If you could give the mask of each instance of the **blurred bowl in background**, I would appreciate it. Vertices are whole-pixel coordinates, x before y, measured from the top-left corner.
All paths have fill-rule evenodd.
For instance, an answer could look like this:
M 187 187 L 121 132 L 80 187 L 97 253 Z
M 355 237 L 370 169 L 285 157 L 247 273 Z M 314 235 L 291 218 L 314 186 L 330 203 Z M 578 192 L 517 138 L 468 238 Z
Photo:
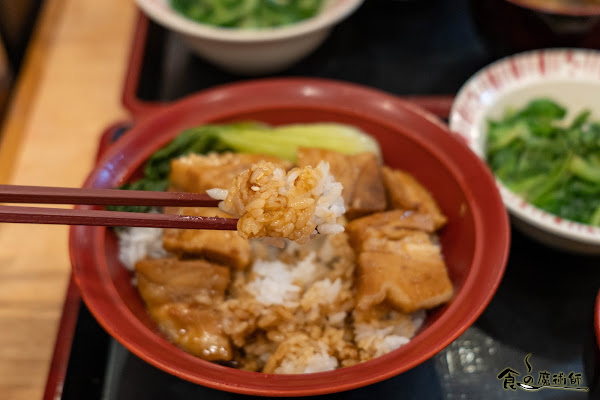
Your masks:
M 502 59 L 482 69 L 467 81 L 459 91 L 453 104 L 450 117 L 450 129 L 464 138 L 470 147 L 480 158 L 485 159 L 485 154 L 488 118 L 500 119 L 508 107 L 515 109 L 525 106 L 531 100 L 542 97 L 551 98 L 565 106 L 569 112 L 567 119 L 573 114 L 587 108 L 592 111 L 592 120 L 599 120 L 600 114 L 600 52 L 591 50 L 571 49 L 555 49 L 526 52 Z M 568 251 L 591 254 L 600 254 L 600 228 L 573 222 L 546 212 L 528 203 L 497 180 L 503 200 L 513 218 L 515 225 L 525 233 L 544 243 Z
M 278 72 L 292 65 L 315 50 L 327 37 L 334 26 L 352 13 L 359 7 L 363 0 L 326 0 L 322 10 L 314 17 L 289 25 L 274 28 L 252 29 L 222 28 L 196 22 L 181 15 L 172 8 L 167 0 L 136 0 L 140 8 L 155 22 L 179 34 L 192 50 L 205 59 L 230 72 L 246 75 L 257 75 Z
M 504 54 L 511 52 L 552 47 L 567 47 L 600 48 L 600 2 L 581 0 L 470 0 L 470 7 L 476 27 L 497 53 Z
M 600 15 L 600 3 L 596 0 L 505 0 L 523 8 L 529 9 L 549 14 L 580 17 L 589 16 Z

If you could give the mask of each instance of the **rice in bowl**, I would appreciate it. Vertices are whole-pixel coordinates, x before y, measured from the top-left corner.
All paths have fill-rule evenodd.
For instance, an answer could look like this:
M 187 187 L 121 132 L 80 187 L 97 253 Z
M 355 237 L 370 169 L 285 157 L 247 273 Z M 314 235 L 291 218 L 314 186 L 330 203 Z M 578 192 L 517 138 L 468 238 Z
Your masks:
M 239 216 L 238 231 L 243 238 L 247 239 L 256 237 L 287 238 L 301 244 L 305 244 L 313 233 L 336 234 L 343 231 L 343 226 L 337 223 L 337 219 L 345 212 L 342 194 L 342 186 L 331 174 L 328 162 L 320 162 L 315 168 L 308 166 L 293 169 L 286 173 L 283 168 L 271 163 L 262 161 L 253 165 L 237 177 L 229 190 L 219 188 L 206 190 L 210 196 L 223 201 L 219 204 L 219 208 L 231 215 Z
M 124 262 L 139 258 L 135 266 L 138 290 L 151 316 L 169 340 L 190 353 L 207 360 L 243 370 L 281 374 L 320 372 L 349 366 L 381 356 L 408 343 L 422 325 L 426 310 L 444 303 L 454 295 L 435 233 L 446 222 L 430 193 L 412 178 L 400 187 L 394 177 L 405 172 L 384 169 L 372 154 L 342 155 L 332 151 L 300 149 L 295 169 L 287 170 L 289 165 L 260 155 L 236 157 L 231 154 L 184 157 L 174 161 L 171 182 L 175 190 L 201 189 L 222 200 L 221 209 L 188 208 L 164 210 L 173 213 L 204 216 L 224 216 L 223 211 L 240 216 L 239 236 L 234 232 L 166 229 L 161 233 L 120 233 L 120 249 Z M 283 248 L 275 248 L 252 237 L 275 237 L 284 242 Z M 343 217 L 344 203 L 348 204 L 348 215 Z M 214 181 L 217 176 L 227 176 L 222 182 Z M 148 249 L 148 254 L 140 255 L 140 249 Z
M 351 365 L 377 357 L 408 343 L 425 320 L 423 310 L 406 315 L 385 307 L 365 312 L 355 310 L 356 290 L 354 280 L 356 258 L 346 233 L 333 236 L 320 236 L 301 247 L 288 240 L 284 249 L 277 249 L 258 241 L 251 242 L 254 260 L 247 270 L 234 273 L 227 298 L 216 307 L 223 333 L 222 338 L 229 337 L 236 351 L 228 350 L 226 359 L 219 362 L 241 369 L 271 373 L 304 373 L 325 371 Z M 161 246 L 161 239 L 154 235 L 138 234 L 139 242 L 132 245 L 132 233 L 121 233 L 121 252 L 137 252 L 143 241 L 147 249 Z M 166 331 L 170 339 L 185 348 L 186 335 L 196 323 L 191 322 Z M 145 275 L 138 262 L 137 276 Z M 150 297 L 142 295 L 146 300 Z

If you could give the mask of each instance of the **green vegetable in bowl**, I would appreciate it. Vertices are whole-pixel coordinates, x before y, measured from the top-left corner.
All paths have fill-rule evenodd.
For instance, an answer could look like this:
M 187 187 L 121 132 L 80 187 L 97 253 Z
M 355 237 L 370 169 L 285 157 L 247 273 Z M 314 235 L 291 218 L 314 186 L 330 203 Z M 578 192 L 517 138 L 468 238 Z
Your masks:
M 522 110 L 507 110 L 503 119 L 497 121 L 489 120 L 486 150 L 488 163 L 495 174 L 508 188 L 539 208 L 563 218 L 600 227 L 600 122 L 590 121 L 590 112 L 586 110 L 582 111 L 567 125 L 564 120 L 567 112 L 564 107 L 549 99 L 541 98 L 532 101 Z
M 315 16 L 321 9 L 323 0 L 170 0 L 171 7 L 182 15 L 194 21 L 215 26 L 231 28 L 264 28 L 288 25 Z
M 298 147 L 309 147 L 333 150 L 347 154 L 354 154 L 362 152 L 372 152 L 380 156 L 379 144 L 370 136 L 352 126 L 335 123 L 292 124 L 273 127 L 255 122 L 242 122 L 240 123 L 204 125 L 186 130 L 165 146 L 154 153 L 146 162 L 141 179 L 123 185 L 120 189 L 163 191 L 167 189 L 171 160 L 191 153 L 202 154 L 228 151 L 261 154 L 274 156 L 295 162 Z M 148 212 L 151 207 L 137 206 L 112 206 L 107 209 L 118 211 Z

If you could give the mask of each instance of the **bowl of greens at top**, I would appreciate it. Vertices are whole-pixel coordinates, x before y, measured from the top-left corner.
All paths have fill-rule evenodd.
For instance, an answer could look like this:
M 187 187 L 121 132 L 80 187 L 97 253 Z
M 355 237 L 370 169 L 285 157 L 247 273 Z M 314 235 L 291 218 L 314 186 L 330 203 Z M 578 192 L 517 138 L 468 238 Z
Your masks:
M 286 0 L 282 1 L 248 0 L 136 0 L 140 8 L 155 22 L 179 34 L 192 50 L 200 56 L 218 66 L 231 72 L 247 75 L 265 74 L 280 71 L 292 65 L 316 49 L 326 38 L 335 24 L 341 21 L 355 11 L 363 0 Z
M 600 52 L 580 49 L 549 49 L 522 53 L 502 59 L 484 68 L 467 81 L 457 95 L 450 115 L 450 128 L 461 136 L 478 156 L 485 159 L 494 174 L 504 201 L 517 227 L 544 243 L 569 251 L 596 254 L 600 254 Z

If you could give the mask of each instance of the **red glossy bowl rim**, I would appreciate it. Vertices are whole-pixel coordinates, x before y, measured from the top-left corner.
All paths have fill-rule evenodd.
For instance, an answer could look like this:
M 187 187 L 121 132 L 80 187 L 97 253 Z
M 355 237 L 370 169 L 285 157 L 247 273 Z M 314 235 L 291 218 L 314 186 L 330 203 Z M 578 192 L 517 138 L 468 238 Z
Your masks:
M 93 315 L 108 333 L 136 355 L 153 365 L 183 379 L 216 389 L 245 394 L 273 396 L 298 396 L 324 394 L 352 389 L 381 381 L 413 368 L 441 351 L 467 329 L 483 311 L 493 296 L 502 278 L 508 256 L 510 237 L 508 217 L 492 176 L 484 163 L 461 142 L 452 136 L 445 125 L 436 117 L 413 105 L 381 91 L 343 82 L 322 79 L 280 78 L 251 81 L 220 86 L 185 98 L 139 121 L 133 129 L 110 148 L 87 178 L 84 187 L 90 187 L 96 182 L 105 167 L 111 170 L 119 163 L 127 163 L 129 170 L 114 169 L 112 182 L 119 183 L 153 151 L 165 143 L 143 144 L 143 133 L 153 127 L 158 129 L 169 120 L 198 102 L 228 102 L 226 112 L 205 114 L 206 122 L 263 109 L 294 106 L 349 114 L 393 129 L 401 121 L 384 120 L 377 118 L 381 113 L 391 113 L 395 109 L 402 109 L 428 128 L 439 132 L 439 143 L 429 143 L 410 129 L 410 137 L 437 157 L 451 173 L 463 191 L 473 214 L 476 236 L 471 270 L 462 288 L 442 316 L 402 348 L 365 363 L 322 373 L 295 375 L 274 375 L 236 370 L 205 361 L 190 355 L 161 339 L 138 320 L 121 300 L 111 280 L 103 253 L 106 228 L 77 226 L 70 229 L 70 251 L 74 274 L 83 298 Z M 334 103 L 325 102 L 305 91 L 307 88 L 332 94 L 341 101 Z M 491 201 L 476 206 L 474 191 L 491 197 Z M 252 105 L 242 99 L 241 93 L 259 93 L 262 97 L 255 98 Z M 124 162 L 122 151 L 136 145 L 142 146 Z M 475 188 L 467 184 L 476 177 L 483 187 Z M 290 91 L 307 94 L 290 100 Z M 85 265 L 89 261 L 97 263 L 97 268 L 93 269 Z M 422 343 L 428 340 L 434 343 L 423 350 Z M 231 382 L 224 381 L 223 376 L 232 378 Z M 90 285 L 90 273 L 95 283 Z M 363 376 L 359 370 L 370 372 Z M 454 155 L 449 154 L 446 148 L 450 148 Z M 199 375 L 198 370 L 204 371 L 205 375 Z M 94 255 L 93 249 L 102 251 Z M 458 162 L 464 165 L 459 170 Z

